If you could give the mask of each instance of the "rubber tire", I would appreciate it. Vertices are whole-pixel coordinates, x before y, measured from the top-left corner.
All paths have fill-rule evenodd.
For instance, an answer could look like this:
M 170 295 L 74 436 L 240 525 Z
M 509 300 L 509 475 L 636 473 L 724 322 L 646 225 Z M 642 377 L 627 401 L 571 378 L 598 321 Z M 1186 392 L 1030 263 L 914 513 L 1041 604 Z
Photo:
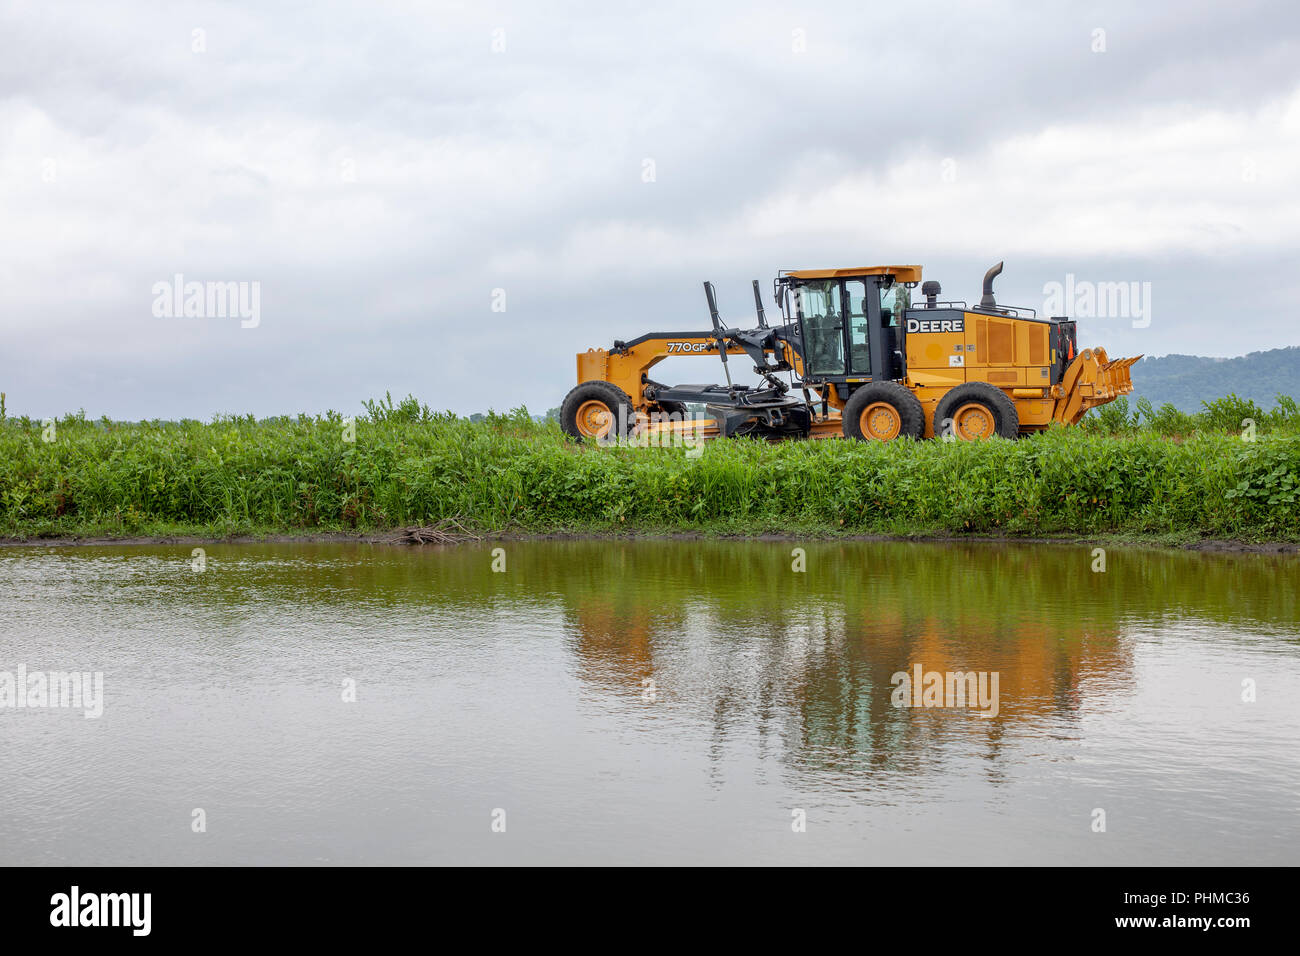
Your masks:
M 844 436 L 862 441 L 872 440 L 863 434 L 860 425 L 861 413 L 868 405 L 883 401 L 893 406 L 898 413 L 901 422 L 898 438 L 920 439 L 924 433 L 925 419 L 923 407 L 914 394 L 904 386 L 896 382 L 873 382 L 862 386 L 851 395 L 842 411 L 842 428 Z
M 636 414 L 630 396 L 618 387 L 603 381 L 589 381 L 580 384 L 569 391 L 562 403 L 560 414 L 560 422 L 562 431 L 571 438 L 581 441 L 589 436 L 584 436 L 577 426 L 577 413 L 580 406 L 589 401 L 596 400 L 603 402 L 615 417 L 617 423 L 620 405 L 625 408 L 624 419 L 627 423 L 627 434 L 635 426 Z
M 967 382 L 948 391 L 936 406 L 934 418 L 935 434 L 939 436 L 943 421 L 951 418 L 954 412 L 963 405 L 974 402 L 984 405 L 992 414 L 995 424 L 995 434 L 1005 439 L 1016 439 L 1019 435 L 1019 424 L 1018 413 L 1013 402 L 1002 390 L 987 382 Z

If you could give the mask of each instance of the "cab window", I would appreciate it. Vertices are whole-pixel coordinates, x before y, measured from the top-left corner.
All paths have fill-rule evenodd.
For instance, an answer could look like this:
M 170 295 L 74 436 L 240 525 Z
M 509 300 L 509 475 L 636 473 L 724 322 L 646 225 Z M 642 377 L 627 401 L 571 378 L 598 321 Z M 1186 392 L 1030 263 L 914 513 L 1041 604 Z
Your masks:
M 798 287 L 798 309 L 808 353 L 806 359 L 809 373 L 815 375 L 840 375 L 845 373 L 843 334 L 843 316 L 839 283 L 836 279 L 822 282 L 807 282 Z
M 882 325 L 889 327 L 896 327 L 900 324 L 904 311 L 910 307 L 910 290 L 904 285 L 897 283 L 892 283 L 889 288 L 881 290 L 881 307 Z

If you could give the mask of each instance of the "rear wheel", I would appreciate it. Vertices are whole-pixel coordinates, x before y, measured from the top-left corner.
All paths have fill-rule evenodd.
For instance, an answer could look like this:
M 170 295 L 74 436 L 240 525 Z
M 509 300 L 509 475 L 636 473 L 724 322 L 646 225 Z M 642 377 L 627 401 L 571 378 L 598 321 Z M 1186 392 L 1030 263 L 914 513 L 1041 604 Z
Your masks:
M 889 441 L 899 437 L 920 438 L 924 431 L 924 413 L 920 402 L 906 387 L 894 382 L 876 382 L 861 386 L 847 401 L 842 412 L 842 427 L 844 436 L 861 440 Z
M 568 393 L 561 406 L 560 422 L 562 430 L 573 438 L 599 441 L 618 437 L 620 426 L 625 437 L 637 421 L 630 397 L 618 387 L 604 381 L 590 381 L 578 385 Z
M 969 441 L 991 437 L 995 435 L 1010 439 L 1018 438 L 1019 430 L 1018 413 L 1012 400 L 1001 390 L 986 382 L 969 382 L 952 388 L 939 402 L 935 411 L 935 434 L 940 435 L 951 434 L 960 440 Z

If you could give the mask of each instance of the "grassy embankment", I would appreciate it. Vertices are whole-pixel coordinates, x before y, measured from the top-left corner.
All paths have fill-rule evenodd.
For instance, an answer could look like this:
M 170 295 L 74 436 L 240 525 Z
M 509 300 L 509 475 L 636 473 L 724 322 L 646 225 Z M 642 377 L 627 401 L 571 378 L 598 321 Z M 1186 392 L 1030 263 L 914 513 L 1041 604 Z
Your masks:
M 1208 537 L 1260 540 L 1300 540 L 1300 413 L 1287 398 L 1270 412 L 1227 398 L 1194 415 L 1115 403 L 1093 413 L 1079 429 L 1058 429 L 1019 441 L 888 443 L 718 441 L 692 459 L 683 449 L 582 447 L 565 440 L 554 422 L 535 423 L 522 411 L 473 423 L 408 402 L 369 404 L 349 443 L 341 416 L 120 424 L 66 416 L 49 435 L 40 421 L 0 419 L 0 537 L 232 536 L 380 530 L 435 522 L 453 516 L 480 533 L 658 532 L 1131 537 L 1167 540 Z M 1256 420 L 1256 441 L 1241 440 L 1243 418 Z

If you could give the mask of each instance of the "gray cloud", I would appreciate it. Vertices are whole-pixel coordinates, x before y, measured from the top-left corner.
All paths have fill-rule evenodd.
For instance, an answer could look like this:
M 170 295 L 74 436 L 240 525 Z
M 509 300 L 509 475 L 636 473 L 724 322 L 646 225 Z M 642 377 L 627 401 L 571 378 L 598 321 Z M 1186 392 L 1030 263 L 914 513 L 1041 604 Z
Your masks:
M 1064 278 L 1153 283 L 1154 321 L 1144 330 L 1118 319 L 1084 322 L 1084 338 L 1120 352 L 1231 354 L 1300 342 L 1284 311 L 1243 304 L 1291 299 L 1300 232 L 1294 158 L 1300 137 L 1296 15 L 1286 3 L 1032 5 L 865 7 L 861 3 L 724 5 L 566 3 L 546 5 L 300 4 L 296 5 L 9 3 L 0 19 L 8 54 L 0 60 L 0 287 L 0 385 L 13 412 L 46 415 L 83 407 L 92 415 L 139 418 L 346 410 L 387 389 L 460 411 L 555 406 L 572 383 L 574 352 L 653 328 L 691 327 L 705 321 L 699 280 L 713 278 L 729 316 L 749 316 L 748 280 L 790 267 L 919 262 L 955 296 L 974 297 L 985 266 L 1007 258 L 1000 298 L 1041 307 L 1044 283 Z M 157 319 L 150 289 L 174 276 L 261 283 L 262 323 L 250 330 L 229 319 Z M 705 359 L 678 360 L 657 377 L 704 380 L 718 375 Z M 507 312 L 490 311 L 495 288 L 507 290 Z M 1093 30 L 1105 30 L 1105 53 L 1093 52 Z

